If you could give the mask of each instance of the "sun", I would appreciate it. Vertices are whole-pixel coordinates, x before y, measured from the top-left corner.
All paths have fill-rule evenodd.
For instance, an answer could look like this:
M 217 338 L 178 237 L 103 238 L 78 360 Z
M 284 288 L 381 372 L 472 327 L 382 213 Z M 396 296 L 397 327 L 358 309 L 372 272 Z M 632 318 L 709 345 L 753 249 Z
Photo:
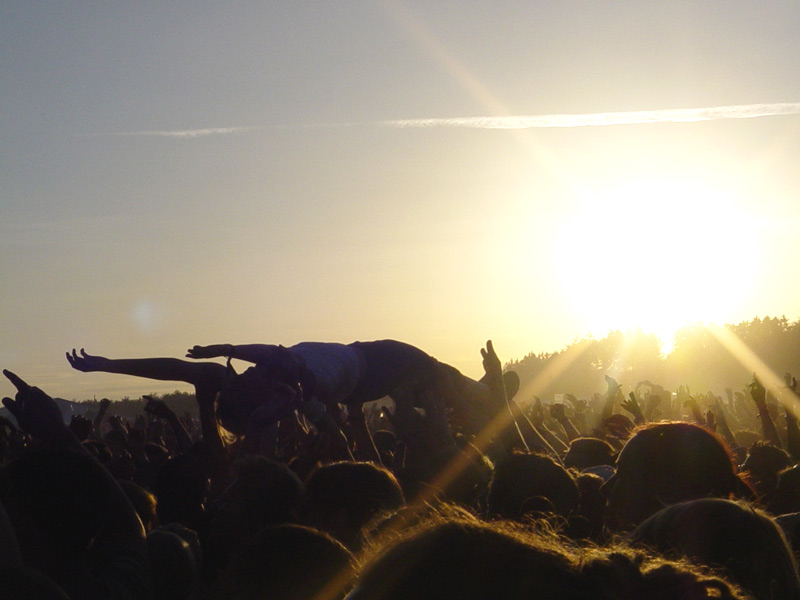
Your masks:
M 694 181 L 648 178 L 632 181 L 586 194 L 564 226 L 554 247 L 553 261 L 565 295 L 575 314 L 593 333 L 600 334 L 614 329 L 627 330 L 639 328 L 660 337 L 665 350 L 671 348 L 674 332 L 685 324 L 701 322 L 724 322 L 740 303 L 748 277 L 759 266 L 758 245 L 752 234 L 752 220 L 731 190 Z

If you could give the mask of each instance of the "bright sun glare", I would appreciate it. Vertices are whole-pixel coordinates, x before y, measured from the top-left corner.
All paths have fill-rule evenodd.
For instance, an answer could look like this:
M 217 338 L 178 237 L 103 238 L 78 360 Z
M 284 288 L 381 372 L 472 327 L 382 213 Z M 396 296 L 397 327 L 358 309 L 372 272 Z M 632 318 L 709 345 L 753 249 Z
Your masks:
M 630 330 L 638 328 L 659 336 L 666 351 L 671 348 L 675 331 L 685 324 L 701 322 L 725 322 L 741 302 L 748 274 L 758 267 L 758 244 L 749 233 L 753 223 L 733 193 L 695 182 L 647 180 L 631 181 L 618 187 L 592 193 L 583 198 L 581 207 L 558 237 L 554 258 L 559 277 L 575 313 L 596 336 L 615 329 Z

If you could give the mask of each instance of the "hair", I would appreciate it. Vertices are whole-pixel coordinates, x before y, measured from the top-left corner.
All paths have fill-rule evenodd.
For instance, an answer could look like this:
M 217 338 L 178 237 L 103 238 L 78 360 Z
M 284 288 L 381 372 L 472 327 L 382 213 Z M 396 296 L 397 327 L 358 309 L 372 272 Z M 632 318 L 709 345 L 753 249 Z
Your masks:
M 56 554 L 69 555 L 87 551 L 89 544 L 104 523 L 106 506 L 109 498 L 109 491 L 105 481 L 97 471 L 102 468 L 89 457 L 75 451 L 42 446 L 20 456 L 3 467 L 0 473 L 0 497 L 14 523 L 14 516 L 36 526 L 39 531 L 46 534 L 48 543 Z M 21 546 L 24 550 L 25 538 L 20 538 Z
M 319 467 L 312 472 L 307 481 L 302 510 L 304 523 L 332 535 L 351 549 L 359 548 L 361 529 L 377 515 L 385 511 L 396 510 L 405 504 L 403 492 L 397 480 L 389 470 L 371 463 L 363 462 L 339 462 Z
M 157 525 L 157 503 L 155 495 L 150 492 L 138 484 L 125 480 L 118 480 L 118 483 L 136 511 L 146 531 L 152 530 Z
M 684 558 L 717 569 L 756 597 L 777 600 L 795 600 L 800 597 L 800 583 L 794 558 L 782 532 L 775 522 L 760 510 L 732 501 L 715 498 L 707 498 L 671 505 L 646 520 L 630 535 L 633 543 L 645 545 L 672 558 Z
M 472 521 L 447 520 L 421 526 L 387 548 L 363 569 L 350 598 L 354 600 L 380 600 L 458 598 L 462 600 L 494 599 L 555 598 L 566 600 L 624 599 L 695 600 L 710 598 L 736 599 L 740 597 L 733 586 L 718 578 L 709 577 L 686 565 L 651 560 L 625 549 L 614 551 L 597 551 L 584 555 L 557 542 L 555 538 L 530 533 L 503 523 L 483 524 Z
M 566 518 L 578 509 L 579 501 L 579 494 L 577 486 L 572 476 L 552 459 L 546 456 L 519 453 L 507 457 L 496 464 L 487 499 L 487 516 L 494 518 L 519 519 L 530 513 L 553 513 Z
M 157 511 L 160 524 L 180 523 L 190 527 L 195 527 L 194 521 L 199 517 L 203 510 L 203 506 L 207 496 L 209 483 L 209 470 L 203 461 L 192 454 L 183 454 L 171 459 L 159 469 L 154 482 L 154 490 L 157 500 Z
M 775 491 L 773 510 L 774 514 L 785 514 L 789 513 L 800 512 L 800 465 L 796 465 L 779 472 L 777 485 Z
M 216 398 L 216 414 L 222 426 L 229 432 L 236 436 L 244 435 L 251 413 L 268 399 L 275 386 L 282 383 L 294 387 L 302 383 L 304 393 L 308 395 L 313 394 L 314 380 L 308 370 L 288 349 L 281 346 L 269 346 L 270 357 L 262 362 L 248 368 L 242 374 L 236 374 L 232 371 Z
M 213 509 L 209 511 L 210 523 L 204 543 L 205 576 L 212 580 L 228 563 L 232 555 L 252 540 L 255 535 L 268 526 L 297 522 L 303 491 L 303 484 L 295 474 L 285 465 L 260 456 L 249 456 L 234 463 L 236 478 Z
M 598 438 L 590 437 L 582 437 L 574 439 L 570 442 L 568 451 L 564 458 L 564 466 L 567 468 L 574 468 L 578 470 L 582 470 L 596 466 L 607 465 L 613 466 L 616 458 L 616 452 L 612 446 L 607 442 Z
M 749 449 L 748 454 L 741 468 L 742 471 L 754 487 L 762 504 L 773 512 L 780 510 L 776 506 L 776 490 L 779 480 L 779 473 L 792 465 L 792 461 L 787 451 L 762 441 L 753 444 Z
M 680 422 L 673 422 L 645 426 L 637 431 L 628 441 L 618 456 L 616 474 L 606 483 L 605 490 L 608 496 L 606 523 L 615 530 L 636 525 L 666 505 L 702 497 L 752 497 L 752 490 L 736 475 L 736 468 L 725 444 L 713 433 L 696 425 Z
M 174 530 L 157 528 L 149 532 L 147 536 L 147 549 L 155 591 L 155 597 L 161 600 L 187 600 L 192 597 L 199 584 L 199 567 L 197 559 L 190 544 Z
M 215 588 L 214 597 L 229 600 L 259 600 L 266 598 L 273 600 L 303 600 L 322 597 L 331 599 L 342 598 L 348 590 L 354 573 L 355 562 L 351 553 L 340 543 L 324 533 L 299 525 L 280 525 L 265 529 L 237 554 Z M 332 593 L 322 593 L 332 589 Z

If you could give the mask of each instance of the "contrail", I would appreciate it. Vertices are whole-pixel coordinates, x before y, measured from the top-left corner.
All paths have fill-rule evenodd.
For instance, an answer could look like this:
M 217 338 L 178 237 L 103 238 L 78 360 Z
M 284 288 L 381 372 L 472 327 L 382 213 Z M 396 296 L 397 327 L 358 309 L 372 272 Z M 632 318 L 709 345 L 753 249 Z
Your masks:
M 224 127 L 183 130 L 151 130 L 94 134 L 100 136 L 147 136 L 181 138 L 194 138 L 219 135 L 241 134 L 257 131 L 280 129 L 298 129 L 339 128 L 361 126 L 400 128 L 459 128 L 512 130 L 546 128 L 569 128 L 662 123 L 682 123 L 792 115 L 800 115 L 800 102 L 719 106 L 699 108 L 572 114 L 461 117 L 388 120 L 372 122 L 343 122 L 339 123 L 269 126 L 265 125 Z
M 384 121 L 380 123 L 384 126 L 421 128 L 434 127 L 455 127 L 485 129 L 573 128 L 674 122 L 674 123 L 707 121 L 727 119 L 739 119 L 800 114 L 800 103 L 775 103 L 770 104 L 735 105 L 700 108 L 596 113 L 586 114 L 561 114 L 518 116 L 442 118 Z

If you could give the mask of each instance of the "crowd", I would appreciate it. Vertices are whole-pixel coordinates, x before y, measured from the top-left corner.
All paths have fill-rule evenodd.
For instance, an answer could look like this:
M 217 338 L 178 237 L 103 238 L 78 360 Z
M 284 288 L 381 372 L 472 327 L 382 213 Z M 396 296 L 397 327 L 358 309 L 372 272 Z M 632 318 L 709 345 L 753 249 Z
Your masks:
M 185 358 L 112 359 L 74 350 L 66 354 L 72 368 L 191 383 L 195 388 L 199 419 L 177 415 L 164 401 L 152 397 L 133 422 L 109 415 L 110 402 L 104 400 L 96 414 L 65 420 L 52 397 L 11 371 L 3 371 L 18 393 L 2 401 L 14 419 L 0 419 L 0 588 L 3 598 L 200 600 L 457 598 L 462 599 L 723 599 L 800 600 L 800 433 L 793 403 L 796 381 L 788 375 L 783 390 L 767 389 L 756 379 L 720 397 L 682 387 L 673 392 L 649 381 L 625 391 L 609 376 L 606 389 L 584 399 L 567 394 L 551 401 L 526 396 L 513 372 L 505 372 L 490 341 L 481 350 L 485 376 L 475 381 L 411 345 L 385 340 L 348 344 L 304 343 L 292 347 L 224 344 L 192 347 Z M 253 364 L 238 374 L 232 359 Z

